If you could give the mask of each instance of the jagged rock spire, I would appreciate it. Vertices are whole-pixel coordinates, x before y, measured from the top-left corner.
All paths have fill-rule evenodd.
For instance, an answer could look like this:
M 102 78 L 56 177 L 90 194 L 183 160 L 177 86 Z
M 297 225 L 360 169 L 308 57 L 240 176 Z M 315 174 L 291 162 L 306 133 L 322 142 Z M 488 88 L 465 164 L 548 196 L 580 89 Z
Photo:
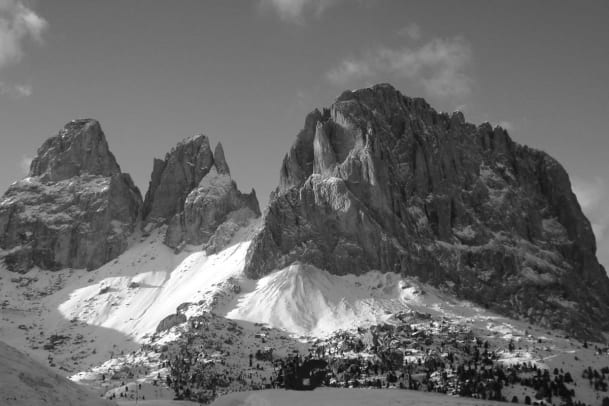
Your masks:
M 224 151 L 221 143 L 219 141 L 214 151 L 214 165 L 216 169 L 219 174 L 223 174 L 230 175 L 230 170 L 225 158 Z

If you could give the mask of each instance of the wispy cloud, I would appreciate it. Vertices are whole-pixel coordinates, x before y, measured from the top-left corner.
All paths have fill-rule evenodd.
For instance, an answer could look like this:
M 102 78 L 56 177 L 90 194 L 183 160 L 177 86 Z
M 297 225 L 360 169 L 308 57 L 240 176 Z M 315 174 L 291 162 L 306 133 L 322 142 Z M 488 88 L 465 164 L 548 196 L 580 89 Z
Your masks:
M 0 81 L 0 95 L 7 95 L 12 97 L 19 98 L 30 96 L 32 93 L 32 89 L 31 85 L 17 84 L 8 84 Z
M 331 83 L 341 86 L 364 79 L 371 80 L 393 76 L 407 79 L 415 83 L 420 83 L 427 94 L 432 96 L 443 97 L 462 96 L 470 93 L 472 80 L 466 70 L 472 59 L 472 52 L 470 44 L 463 37 L 456 37 L 449 39 L 435 38 L 417 47 L 390 48 L 384 47 L 368 53 L 359 58 L 345 59 L 336 67 L 328 72 L 326 76 Z
M 408 24 L 397 31 L 397 35 L 404 36 L 411 39 L 416 41 L 420 39 L 422 35 L 422 33 L 421 29 L 419 25 L 413 22 L 413 23 Z
M 283 21 L 290 22 L 303 23 L 307 15 L 319 16 L 330 7 L 340 2 L 342 0 L 260 0 L 260 4 L 262 8 L 271 10 L 277 14 Z
M 10 64 L 18 63 L 22 58 L 24 53 L 23 49 L 24 43 L 27 39 L 42 43 L 42 34 L 49 24 L 41 17 L 19 0 L 0 0 L 0 69 Z M 8 84 L 4 82 L 0 82 L 0 94 L 18 97 L 23 97 L 31 95 L 32 89 L 30 85 L 16 84 Z
M 572 186 L 584 213 L 590 221 L 596 237 L 598 247 L 597 252 L 600 259 L 609 272 L 609 211 L 607 211 L 607 203 L 609 200 L 609 181 L 598 176 L 591 179 L 584 179 L 574 176 L 572 179 Z
M 0 0 L 0 68 L 10 63 L 19 62 L 23 55 L 23 42 L 29 38 L 39 42 L 42 40 L 42 34 L 48 24 L 45 20 L 21 2 L 16 0 Z
M 341 62 L 339 66 L 329 71 L 326 76 L 330 82 L 339 85 L 344 85 L 350 82 L 368 78 L 375 76 L 377 73 L 374 64 L 364 59 L 357 60 L 355 59 L 346 59 Z

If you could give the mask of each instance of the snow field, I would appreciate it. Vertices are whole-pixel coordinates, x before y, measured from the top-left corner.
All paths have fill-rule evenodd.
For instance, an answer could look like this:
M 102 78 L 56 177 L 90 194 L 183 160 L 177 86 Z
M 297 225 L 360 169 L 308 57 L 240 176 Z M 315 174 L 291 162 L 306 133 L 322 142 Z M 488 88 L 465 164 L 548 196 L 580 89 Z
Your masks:
M 321 406 L 384 406 L 388 405 L 395 406 L 467 406 L 486 405 L 490 406 L 499 405 L 505 405 L 505 403 L 463 398 L 422 392 L 401 390 L 319 388 L 313 391 L 299 391 L 271 390 L 233 393 L 220 397 L 211 406 L 308 406 L 312 405 Z

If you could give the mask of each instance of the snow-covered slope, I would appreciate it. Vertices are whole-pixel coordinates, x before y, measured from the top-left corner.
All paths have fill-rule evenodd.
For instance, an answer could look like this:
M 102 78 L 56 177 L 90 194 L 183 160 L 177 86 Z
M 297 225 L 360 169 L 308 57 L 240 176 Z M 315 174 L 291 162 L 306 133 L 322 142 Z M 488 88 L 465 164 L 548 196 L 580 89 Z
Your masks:
M 427 393 L 412 391 L 408 391 L 365 389 L 351 389 L 319 388 L 312 392 L 294 391 L 262 391 L 233 393 L 224 396 L 215 401 L 211 406 L 256 406 L 260 405 L 271 406 L 307 406 L 311 405 L 324 406 L 375 406 L 379 405 L 406 406 L 438 406 L 447 405 L 452 406 L 501 405 L 505 403 L 467 398 L 453 397 L 432 393 Z
M 224 283 L 241 272 L 250 237 L 257 224 L 253 220 L 250 226 L 238 231 L 227 248 L 217 254 L 208 256 L 193 247 L 187 247 L 178 254 L 163 244 L 164 227 L 152 231 L 150 235 L 135 237 L 129 250 L 113 261 L 91 272 L 69 269 L 53 272 L 34 269 L 23 275 L 13 274 L 4 269 L 0 278 L 1 315 L 0 320 L 0 337 L 9 344 L 32 355 L 36 359 L 69 372 L 75 372 L 103 362 L 117 354 L 135 350 L 155 331 L 160 321 L 176 312 L 177 307 L 186 302 L 196 303 L 191 312 L 208 310 L 222 302 L 221 297 L 228 294 Z
M 227 314 L 228 318 L 247 320 L 253 322 L 262 322 L 301 335 L 324 335 L 339 329 L 348 329 L 360 325 L 374 324 L 386 321 L 391 313 L 405 309 L 406 290 L 402 291 L 400 278 L 396 274 L 373 272 L 360 277 L 353 275 L 337 276 L 309 265 L 297 263 L 273 273 L 253 283 L 249 291 L 241 295 Z
M 0 341 L 0 403 L 4 406 L 36 406 L 40 405 L 85 406 L 106 406 L 115 405 L 115 403 L 103 399 L 61 376 L 47 367 L 43 366 L 12 347 Z
M 183 258 L 175 269 L 158 268 L 132 274 L 108 277 L 73 292 L 68 300 L 59 306 L 60 312 L 68 319 L 76 318 L 87 323 L 119 331 L 132 338 L 137 342 L 142 342 L 143 337 L 154 332 L 161 320 L 167 316 L 175 313 L 178 306 L 186 302 L 209 304 L 221 284 L 228 279 L 239 275 L 249 243 L 249 241 L 237 243 L 217 254 L 208 256 L 202 251 L 193 252 Z M 159 251 L 165 249 L 158 246 Z
M 284 269 L 275 272 L 257 281 L 246 281 L 243 293 L 232 302 L 225 316 L 229 318 L 265 323 L 272 327 L 283 329 L 299 335 L 324 336 L 338 330 L 389 322 L 395 313 L 413 311 L 430 314 L 436 317 L 448 317 L 454 320 L 468 320 L 490 329 L 500 328 L 517 331 L 508 319 L 482 309 L 466 301 L 459 301 L 432 287 L 419 283 L 416 279 L 403 277 L 397 274 L 372 271 L 362 275 L 335 275 L 306 264 L 296 263 Z

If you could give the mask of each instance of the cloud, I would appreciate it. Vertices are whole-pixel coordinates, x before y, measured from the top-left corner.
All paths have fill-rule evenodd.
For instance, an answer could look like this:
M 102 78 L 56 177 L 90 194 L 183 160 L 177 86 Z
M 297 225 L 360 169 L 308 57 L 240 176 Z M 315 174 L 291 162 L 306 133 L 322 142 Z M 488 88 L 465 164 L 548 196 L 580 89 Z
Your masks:
M 607 209 L 607 202 L 609 202 L 609 180 L 597 176 L 591 179 L 583 179 L 576 176 L 572 177 L 572 190 L 576 195 L 584 213 L 591 223 L 597 242 L 597 251 L 599 259 L 609 272 L 609 212 Z
M 422 35 L 421 29 L 419 25 L 415 23 L 410 23 L 397 31 L 398 35 L 407 37 L 415 41 L 420 39 Z
M 370 63 L 369 61 L 363 60 L 343 60 L 340 65 L 327 73 L 327 77 L 330 82 L 339 85 L 343 85 L 351 81 L 372 77 L 376 74 L 375 69 Z
M 435 38 L 417 47 L 390 48 L 384 47 L 366 54 L 360 58 L 343 60 L 338 66 L 328 72 L 326 76 L 331 83 L 341 86 L 364 79 L 371 80 L 391 76 L 408 79 L 414 83 L 420 83 L 428 95 L 442 98 L 467 95 L 471 90 L 471 77 L 465 72 L 472 59 L 472 52 L 470 44 L 460 36 L 449 39 Z
M 262 8 L 269 9 L 277 13 L 281 19 L 287 22 L 291 22 L 302 23 L 306 15 L 311 14 L 319 16 L 330 7 L 338 3 L 341 0 L 260 0 L 260 4 Z
M 13 85 L 2 82 L 0 82 L 0 95 L 7 95 L 12 97 L 19 98 L 30 96 L 32 93 L 32 89 L 31 85 L 23 84 L 19 84 Z
M 0 70 L 8 65 L 17 63 L 23 58 L 23 46 L 25 41 L 29 39 L 41 43 L 42 41 L 42 34 L 48 26 L 47 22 L 32 10 L 26 6 L 19 0 L 0 0 Z M 13 84 L 0 81 L 0 95 L 6 95 L 11 97 L 20 98 L 32 95 L 32 87 L 28 84 Z
M 0 0 L 0 69 L 8 64 L 19 62 L 23 55 L 23 43 L 27 38 L 40 42 L 42 41 L 42 34 L 48 25 L 46 21 L 32 10 L 24 5 L 21 1 L 15 0 Z

